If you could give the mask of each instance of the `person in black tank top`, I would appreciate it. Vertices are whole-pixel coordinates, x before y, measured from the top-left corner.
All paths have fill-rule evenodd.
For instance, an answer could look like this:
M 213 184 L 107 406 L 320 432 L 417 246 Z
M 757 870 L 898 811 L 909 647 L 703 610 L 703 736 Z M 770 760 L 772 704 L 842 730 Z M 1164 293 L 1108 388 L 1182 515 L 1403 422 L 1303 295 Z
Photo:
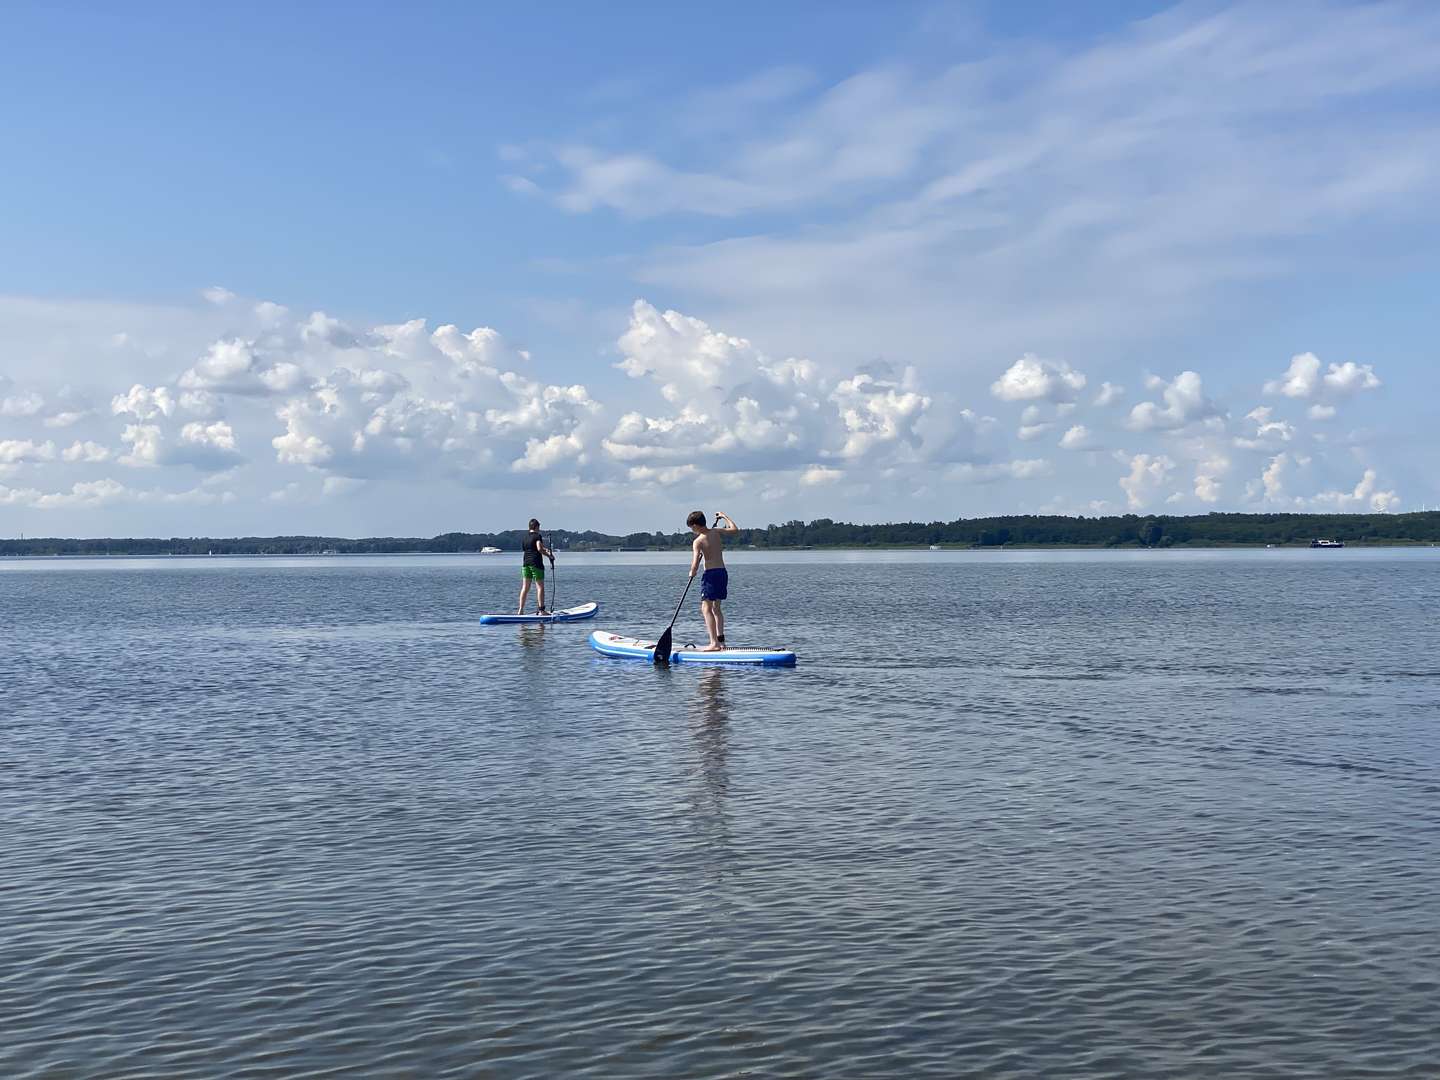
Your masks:
M 546 546 L 540 533 L 540 522 L 532 517 L 528 524 L 528 533 L 522 541 L 522 584 L 516 613 L 523 615 L 526 602 L 533 582 L 537 590 L 537 601 L 536 614 L 550 614 L 545 606 L 545 584 L 544 559 L 548 558 L 553 569 L 555 558 L 554 553 Z

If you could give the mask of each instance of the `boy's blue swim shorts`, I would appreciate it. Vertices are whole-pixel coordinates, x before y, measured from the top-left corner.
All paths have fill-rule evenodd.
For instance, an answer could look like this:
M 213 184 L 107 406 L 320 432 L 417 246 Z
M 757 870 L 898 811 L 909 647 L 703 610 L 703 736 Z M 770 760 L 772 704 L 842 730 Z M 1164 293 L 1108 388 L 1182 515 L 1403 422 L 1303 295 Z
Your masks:
M 723 567 L 705 570 L 702 577 L 701 588 L 701 600 L 721 601 L 727 599 L 728 593 L 728 576 L 727 569 Z

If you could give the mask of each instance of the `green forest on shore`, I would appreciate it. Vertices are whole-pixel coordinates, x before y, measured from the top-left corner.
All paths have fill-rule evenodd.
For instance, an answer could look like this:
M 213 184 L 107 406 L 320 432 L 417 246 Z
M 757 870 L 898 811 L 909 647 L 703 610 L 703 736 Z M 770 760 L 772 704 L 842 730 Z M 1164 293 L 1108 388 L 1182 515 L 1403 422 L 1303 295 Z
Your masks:
M 1259 514 L 1215 513 L 1193 516 L 1138 516 L 1078 517 L 1021 515 L 923 523 L 851 524 L 824 518 L 745 529 L 731 545 L 761 549 L 958 547 L 963 548 L 1044 547 L 1132 547 L 1306 545 L 1318 538 L 1338 540 L 1350 545 L 1425 544 L 1440 542 L 1440 511 L 1404 514 Z M 121 538 L 72 539 L 60 538 L 0 539 L 0 556 L 166 555 L 263 555 L 419 553 L 471 553 L 487 547 L 518 551 L 523 530 L 490 533 L 453 532 L 431 537 L 375 537 L 358 539 L 322 536 Z M 560 550 L 665 550 L 685 547 L 692 537 L 689 532 L 641 532 L 619 535 L 589 531 L 545 530 L 553 545 Z

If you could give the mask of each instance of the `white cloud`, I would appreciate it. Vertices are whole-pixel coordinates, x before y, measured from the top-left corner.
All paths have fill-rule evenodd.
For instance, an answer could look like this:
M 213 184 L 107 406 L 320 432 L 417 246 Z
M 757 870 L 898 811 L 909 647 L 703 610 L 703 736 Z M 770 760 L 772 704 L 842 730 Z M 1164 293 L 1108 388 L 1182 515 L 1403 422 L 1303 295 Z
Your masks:
M 1054 470 L 1047 459 L 1017 459 L 1011 461 L 992 463 L 961 463 L 948 467 L 944 474 L 947 479 L 955 482 L 981 484 L 995 483 L 1006 480 L 1027 480 L 1048 476 Z
M 844 474 L 842 470 L 830 467 L 816 465 L 804 470 L 800 477 L 800 483 L 805 486 L 815 486 L 833 484 L 844 478 Z
M 1354 488 L 1348 492 L 1335 490 L 1322 492 L 1304 501 L 1313 509 L 1328 509 L 1340 512 L 1370 511 L 1376 513 L 1388 513 L 1397 511 L 1400 507 L 1400 500 L 1395 490 L 1379 490 L 1376 470 L 1367 468 Z
M 1201 460 L 1197 465 L 1194 483 L 1194 494 L 1202 501 L 1213 504 L 1220 500 L 1222 489 L 1221 478 L 1229 472 L 1231 465 L 1229 458 L 1221 454 L 1215 454 Z
M 223 306 L 235 298 L 236 294 L 221 286 L 215 285 L 202 290 L 202 296 L 209 302 L 217 306 Z
M 92 415 L 92 410 L 73 410 L 58 412 L 42 420 L 45 427 L 55 429 L 60 429 L 70 427 Z
M 1308 412 L 1311 419 L 1326 420 L 1334 417 L 1337 410 L 1335 404 L 1364 391 L 1376 389 L 1382 385 L 1371 364 L 1359 365 L 1351 361 L 1340 364 L 1331 363 L 1323 374 L 1321 360 L 1314 354 L 1309 352 L 1293 356 L 1286 372 L 1279 378 L 1264 383 L 1264 393 L 1313 402 Z
M 159 465 L 163 442 L 162 428 L 155 424 L 132 424 L 126 426 L 121 434 L 121 440 L 130 445 L 130 450 L 119 458 L 120 463 L 135 467 L 154 467 Z
M 670 487 L 693 479 L 700 472 L 695 466 L 687 464 L 670 468 L 656 468 L 648 466 L 635 466 L 628 469 L 627 478 L 632 484 L 643 484 Z
M 644 301 L 635 302 L 628 331 L 620 338 L 620 371 L 653 385 L 670 410 L 625 412 L 601 444 L 613 461 L 661 464 L 722 456 L 729 471 L 750 471 L 808 467 L 819 459 L 846 462 L 851 469 L 900 461 L 941 460 L 964 454 L 980 419 L 966 409 L 943 415 L 935 410 L 936 399 L 919 388 L 917 374 L 908 367 L 897 374 L 886 365 L 876 365 L 835 380 L 813 361 L 795 358 L 777 360 L 765 355 L 747 340 L 717 331 L 701 320 L 672 311 L 662 313 Z
M 1236 436 L 1233 441 L 1235 446 L 1245 449 L 1270 449 L 1292 441 L 1296 435 L 1296 430 L 1293 424 L 1274 417 L 1274 410 L 1268 406 L 1258 406 L 1246 415 L 1245 419 L 1254 422 L 1254 431 L 1249 436 Z
M 1070 450 L 1090 450 L 1099 449 L 1092 431 L 1083 424 L 1077 424 L 1069 428 L 1062 437 L 1059 443 L 1060 448 Z
M 1279 501 L 1284 498 L 1284 475 L 1289 462 L 1289 455 L 1283 452 L 1272 457 L 1263 472 L 1261 478 L 1264 492 L 1264 496 L 1267 501 Z
M 181 430 L 180 437 L 182 442 L 223 451 L 236 451 L 236 442 L 233 430 L 229 424 L 222 420 L 207 424 L 199 422 L 187 423 Z
M 1106 407 L 1118 401 L 1126 392 L 1123 386 L 1104 381 L 1099 391 L 1093 400 L 1093 404 L 1098 407 Z
M 298 389 L 306 381 L 303 369 L 297 364 L 287 360 L 273 360 L 261 355 L 256 342 L 237 338 L 214 342 L 194 365 L 180 377 L 179 386 L 194 395 L 210 392 L 262 396 L 287 393 Z
M 117 395 L 112 399 L 111 408 L 114 415 L 132 415 L 142 420 L 149 420 L 159 416 L 170 416 L 175 410 L 175 401 L 168 388 L 161 386 L 152 389 L 139 384 L 134 384 L 127 393 Z
M 991 394 L 1004 401 L 1032 401 L 1071 402 L 1086 383 L 1086 377 L 1062 361 L 1058 362 L 1042 359 L 1032 354 L 1026 354 L 1013 363 L 1000 378 L 991 384 Z
M 1119 480 L 1119 484 L 1126 494 L 1128 507 L 1132 510 L 1143 510 L 1152 498 L 1159 493 L 1169 479 L 1175 463 L 1165 455 L 1154 455 L 1139 453 L 1130 458 L 1130 473 Z
M 40 412 L 44 408 L 45 402 L 43 397 L 37 393 L 31 392 L 17 394 L 0 398 L 0 416 L 22 418 L 32 417 Z
M 527 440 L 525 453 L 511 464 L 511 469 L 523 472 L 536 472 L 548 470 L 561 462 L 580 457 L 585 449 L 583 441 L 573 433 L 557 434 L 544 439 L 533 437 Z
M 118 458 L 119 463 L 130 467 L 149 468 L 164 466 L 189 466 L 207 472 L 227 470 L 241 463 L 243 459 L 237 451 L 234 433 L 229 424 L 223 421 L 208 424 L 196 422 L 184 424 L 174 441 L 167 439 L 164 428 L 158 423 L 129 424 L 120 435 L 121 441 L 130 445 L 129 451 Z
M 111 455 L 109 449 L 92 441 L 75 441 L 60 454 L 64 462 L 75 463 L 96 463 L 103 462 L 109 459 Z
M 308 343 L 322 343 L 338 349 L 349 349 L 362 347 L 362 342 L 360 336 L 338 319 L 331 317 L 320 311 L 311 314 L 301 328 L 301 338 Z
M 1220 409 L 1204 395 L 1201 377 L 1195 371 L 1182 371 L 1171 383 L 1152 376 L 1150 382 L 1153 389 L 1160 389 L 1163 404 L 1143 401 L 1132 408 L 1127 425 L 1136 431 L 1167 431 L 1180 429 L 1189 425 L 1221 414 Z
M 54 460 L 56 448 L 53 442 L 49 441 L 38 443 L 32 440 L 9 439 L 0 441 L 0 465 L 10 465 L 51 461 Z

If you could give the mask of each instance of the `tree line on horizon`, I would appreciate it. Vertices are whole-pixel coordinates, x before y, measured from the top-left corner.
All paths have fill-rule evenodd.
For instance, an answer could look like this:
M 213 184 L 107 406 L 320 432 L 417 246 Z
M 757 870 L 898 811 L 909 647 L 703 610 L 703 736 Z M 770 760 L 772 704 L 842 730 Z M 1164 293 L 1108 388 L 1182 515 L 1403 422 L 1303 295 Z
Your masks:
M 744 529 L 732 544 L 757 548 L 894 547 L 940 546 L 990 548 L 1013 546 L 1142 547 L 1308 544 L 1318 538 L 1341 540 L 1348 544 L 1440 543 L 1440 511 L 1404 514 L 1261 514 L 1215 513 L 1194 516 L 1136 515 L 1085 517 L 1018 515 L 920 523 L 851 524 L 823 518 Z M 111 555 L 288 555 L 419 553 L 474 553 L 487 546 L 518 552 L 524 530 L 509 530 L 493 533 L 451 532 L 428 538 L 387 537 L 353 538 L 309 536 L 67 539 L 67 538 L 0 539 L 0 555 L 18 556 Z M 622 535 L 591 531 L 545 530 L 552 544 L 559 550 L 666 550 L 686 547 L 693 536 L 689 532 L 638 532 Z

